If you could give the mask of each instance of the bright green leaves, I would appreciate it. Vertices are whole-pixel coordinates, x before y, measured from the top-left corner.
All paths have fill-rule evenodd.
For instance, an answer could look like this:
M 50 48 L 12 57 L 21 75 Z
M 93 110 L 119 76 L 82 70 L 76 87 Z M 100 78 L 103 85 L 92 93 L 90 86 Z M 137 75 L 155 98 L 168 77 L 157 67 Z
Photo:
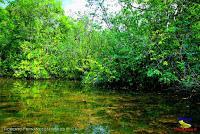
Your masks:
M 14 25 L 13 24 L 11 20 L 10 22 L 9 14 L 7 10 L 3 9 L 0 8 L 0 44 L 2 45 L 6 45 L 9 41 L 11 35 L 11 31 L 14 29 Z M 1 50 L 1 46 L 0 48 Z
M 112 82 L 117 79 L 117 74 L 116 70 L 111 70 L 111 68 L 109 68 L 109 65 L 105 66 L 103 64 L 93 60 L 88 61 L 90 62 L 90 68 L 89 72 L 85 72 L 85 75 L 83 81 L 84 79 L 84 83 L 98 84 L 103 83 Z
M 62 30 L 69 30 L 72 28 L 72 24 L 70 24 L 70 20 L 65 16 L 62 16 L 59 20 L 59 21 L 61 25 L 62 28 L 63 26 Z M 64 31 L 66 32 L 68 31 Z
M 49 78 L 49 74 L 48 73 L 44 67 L 41 63 L 41 61 L 33 60 L 34 61 L 22 60 L 20 64 L 15 67 L 13 68 L 15 68 L 15 72 L 14 76 L 16 77 L 23 78 L 36 78 L 34 79 L 43 78 Z
M 147 73 L 147 76 L 150 77 L 159 76 L 163 74 L 157 69 L 149 69 Z
M 149 77 L 153 77 L 151 78 L 155 77 L 153 78 L 158 78 L 160 82 L 163 82 L 165 84 L 169 84 L 174 82 L 178 80 L 178 79 L 175 74 L 172 73 L 167 71 L 167 70 L 163 72 L 161 72 L 161 71 L 157 69 L 152 69 L 152 68 L 148 70 L 147 75 Z
M 176 27 L 172 26 L 168 28 L 167 27 L 167 32 L 174 33 L 176 32 Z
M 13 1 L 7 6 L 5 10 L 1 9 L 0 19 L 0 30 L 3 31 L 6 36 L 4 40 L 2 34 L 0 34 L 0 43 L 3 44 L 7 43 L 8 45 L 1 48 L 0 49 L 1 50 L 5 49 L 2 54 L 4 59 L 3 59 L 5 63 L 9 63 L 14 65 L 4 64 L 4 67 L 8 68 L 9 70 L 13 70 L 14 76 L 18 77 L 33 78 L 37 79 L 40 78 L 50 78 L 49 71 L 52 76 L 52 72 L 57 72 L 48 70 L 55 70 L 54 68 L 50 68 L 47 64 L 51 64 L 46 62 L 52 62 L 53 67 L 57 66 L 49 59 L 53 59 L 51 56 L 57 54 L 57 50 L 56 46 L 61 42 L 62 35 L 61 30 L 59 19 L 64 16 L 63 11 L 61 7 L 61 3 L 57 1 L 53 0 L 19 0 L 17 1 Z M 12 38 L 8 38 L 10 33 Z M 14 59 L 16 59 L 15 64 L 13 62 Z M 7 38 L 8 42 L 4 42 Z M 1 30 L 4 27 L 5 30 Z
M 178 80 L 177 76 L 174 74 L 170 72 L 167 72 L 167 71 L 163 73 L 159 79 L 159 81 L 165 83 L 166 84 L 170 84 Z
M 165 61 L 164 60 L 163 65 L 167 66 L 169 64 L 167 63 L 169 62 Z
M 34 79 L 45 78 L 63 78 L 83 80 L 83 82 L 88 83 L 97 84 L 101 83 L 106 84 L 119 83 L 127 85 L 147 85 L 151 83 L 158 85 L 171 85 L 175 82 L 180 82 L 177 84 L 192 82 L 188 85 L 194 85 L 199 77 L 199 54 L 200 50 L 198 44 L 200 35 L 199 31 L 200 27 L 199 18 L 199 5 L 191 1 L 173 0 L 164 1 L 162 0 L 141 0 L 133 1 L 139 5 L 134 5 L 132 0 L 124 0 L 118 2 L 123 6 L 121 11 L 116 15 L 109 14 L 102 18 L 110 18 L 105 21 L 111 26 L 110 29 L 103 28 L 94 22 L 91 22 L 90 18 L 82 16 L 80 20 L 74 20 L 64 15 L 60 2 L 56 0 L 17 0 L 12 2 L 4 9 L 0 8 L 0 68 L 1 66 L 6 74 L 7 71 L 17 77 L 34 78 Z

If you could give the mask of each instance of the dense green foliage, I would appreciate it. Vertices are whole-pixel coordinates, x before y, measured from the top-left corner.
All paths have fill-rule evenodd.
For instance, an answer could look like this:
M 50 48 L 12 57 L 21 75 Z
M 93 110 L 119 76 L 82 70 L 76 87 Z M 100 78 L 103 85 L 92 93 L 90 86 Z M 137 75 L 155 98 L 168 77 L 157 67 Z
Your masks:
M 98 27 L 91 22 L 90 18 L 86 16 L 78 20 L 65 16 L 60 2 L 56 0 L 16 0 L 11 2 L 4 8 L 0 8 L 0 73 L 4 76 L 11 76 L 21 78 L 31 78 L 35 79 L 46 78 L 56 78 L 77 79 L 81 80 L 85 83 L 108 85 L 134 86 L 138 88 L 146 87 L 153 88 L 160 86 L 168 86 L 175 85 L 191 89 L 199 87 L 200 73 L 199 67 L 200 49 L 199 43 L 200 37 L 200 23 L 199 18 L 200 8 L 200 4 L 192 0 L 170 0 L 166 1 L 160 0 L 138 0 L 133 2 L 132 0 L 120 0 L 119 3 L 122 8 L 119 13 L 114 14 L 104 13 L 107 11 L 103 9 L 104 21 L 110 28 L 102 28 Z M 97 7 L 104 8 L 102 3 L 89 0 L 89 4 L 96 4 Z

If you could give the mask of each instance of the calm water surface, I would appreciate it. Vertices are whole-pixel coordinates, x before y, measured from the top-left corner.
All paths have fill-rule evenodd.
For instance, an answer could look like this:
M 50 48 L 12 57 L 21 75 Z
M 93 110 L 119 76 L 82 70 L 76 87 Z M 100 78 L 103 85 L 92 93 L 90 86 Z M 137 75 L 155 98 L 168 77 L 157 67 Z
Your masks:
M 0 121 L 1 129 L 0 133 L 4 133 L 11 132 L 11 128 L 19 128 L 17 129 L 12 129 L 12 133 L 32 133 L 37 134 L 42 133 L 85 134 L 132 134 L 136 133 L 141 134 L 155 133 L 162 134 L 175 133 L 173 129 L 179 126 L 177 121 L 178 117 L 191 117 L 195 126 L 200 120 L 200 109 L 200 103 L 196 100 L 191 100 L 183 97 L 179 97 L 175 94 L 157 93 L 145 93 L 123 92 L 95 89 L 88 87 L 81 87 L 79 82 L 56 81 L 52 80 L 44 81 L 31 81 L 6 79 L 0 78 Z

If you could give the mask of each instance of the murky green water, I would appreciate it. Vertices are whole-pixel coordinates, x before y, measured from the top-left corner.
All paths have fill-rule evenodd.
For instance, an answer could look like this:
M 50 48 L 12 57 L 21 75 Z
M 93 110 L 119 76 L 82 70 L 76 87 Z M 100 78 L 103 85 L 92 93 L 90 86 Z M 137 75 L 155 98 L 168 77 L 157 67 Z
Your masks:
M 82 134 L 80 133 L 89 134 L 91 133 L 96 134 L 122 134 L 145 133 L 161 134 L 174 133 L 173 127 L 174 128 L 179 126 L 177 120 L 178 117 L 192 117 L 194 125 L 198 123 L 200 118 L 199 103 L 197 100 L 192 100 L 178 97 L 176 94 L 157 93 L 146 93 L 122 92 L 103 90 L 95 90 L 91 88 L 81 88 L 79 82 L 53 81 L 54 80 L 44 81 L 32 81 L 4 79 L 0 78 L 0 117 L 1 133 L 11 132 L 16 133 L 35 133 L 33 134 L 43 133 L 76 134 L 74 133 Z

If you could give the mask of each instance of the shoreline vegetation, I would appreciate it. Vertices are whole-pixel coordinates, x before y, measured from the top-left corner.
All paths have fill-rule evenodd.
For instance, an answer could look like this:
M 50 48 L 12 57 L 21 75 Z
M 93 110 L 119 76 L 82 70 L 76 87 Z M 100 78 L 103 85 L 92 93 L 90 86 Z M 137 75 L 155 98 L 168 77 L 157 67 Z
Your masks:
M 113 88 L 115 89 L 119 87 L 122 90 L 128 89 L 154 91 L 165 89 L 175 89 L 193 93 L 199 92 L 200 86 L 200 66 L 199 62 L 200 56 L 200 48 L 199 44 L 200 34 L 200 27 L 199 18 L 200 6 L 197 2 L 190 0 L 171 0 L 166 2 L 161 0 L 135 1 L 136 8 L 130 0 L 124 1 L 119 1 L 122 9 L 116 14 L 109 14 L 106 9 L 105 4 L 100 1 L 88 1 L 88 5 L 97 7 L 97 9 L 102 9 L 103 14 L 99 14 L 91 12 L 90 14 L 96 16 L 103 16 L 103 24 L 97 23 L 88 16 L 81 16 L 76 20 L 64 14 L 61 1 L 53 0 L 22 0 L 6 1 L 0 0 L 0 4 L 5 6 L 0 6 L 0 77 L 6 77 L 37 80 L 46 79 L 54 79 L 77 80 L 84 84 Z M 101 27 L 105 23 L 107 27 Z

